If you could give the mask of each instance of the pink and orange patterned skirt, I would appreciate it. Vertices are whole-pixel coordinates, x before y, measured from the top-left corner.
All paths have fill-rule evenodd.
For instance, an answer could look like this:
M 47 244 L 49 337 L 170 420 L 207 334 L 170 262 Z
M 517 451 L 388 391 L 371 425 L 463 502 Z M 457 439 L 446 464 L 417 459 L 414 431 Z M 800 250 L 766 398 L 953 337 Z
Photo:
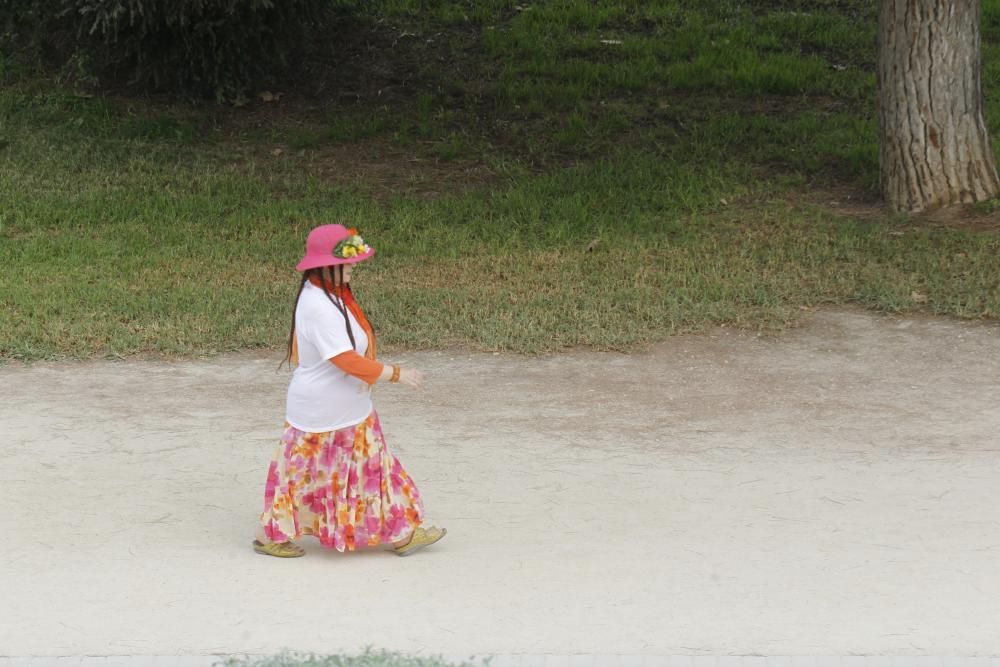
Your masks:
M 317 433 L 304 432 L 287 424 L 267 472 L 264 511 L 259 519 L 264 533 L 271 542 L 282 542 L 308 535 L 317 537 L 322 545 L 342 552 L 392 543 L 404 539 L 422 522 L 424 510 L 418 489 L 398 460 L 387 449 L 377 414 L 374 410 L 364 422 L 333 431 Z

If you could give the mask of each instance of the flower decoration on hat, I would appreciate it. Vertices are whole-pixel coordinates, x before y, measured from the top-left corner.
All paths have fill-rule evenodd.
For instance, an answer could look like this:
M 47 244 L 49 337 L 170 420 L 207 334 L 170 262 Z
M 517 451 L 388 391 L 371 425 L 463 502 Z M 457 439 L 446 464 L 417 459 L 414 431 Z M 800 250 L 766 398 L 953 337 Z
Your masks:
M 358 233 L 357 229 L 353 228 L 348 230 L 349 236 L 343 240 L 339 242 L 333 250 L 333 256 L 342 259 L 346 259 L 367 253 L 370 249 Z

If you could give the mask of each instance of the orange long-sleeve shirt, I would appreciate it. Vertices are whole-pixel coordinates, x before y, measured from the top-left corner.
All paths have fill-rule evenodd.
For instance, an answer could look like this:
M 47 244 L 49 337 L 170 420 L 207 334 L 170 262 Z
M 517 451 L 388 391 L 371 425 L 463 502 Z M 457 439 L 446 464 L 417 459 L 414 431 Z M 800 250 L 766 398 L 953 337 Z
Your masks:
M 384 364 L 375 360 L 368 359 L 353 351 L 348 351 L 335 356 L 329 360 L 342 371 L 362 380 L 370 385 L 374 385 L 384 370 Z

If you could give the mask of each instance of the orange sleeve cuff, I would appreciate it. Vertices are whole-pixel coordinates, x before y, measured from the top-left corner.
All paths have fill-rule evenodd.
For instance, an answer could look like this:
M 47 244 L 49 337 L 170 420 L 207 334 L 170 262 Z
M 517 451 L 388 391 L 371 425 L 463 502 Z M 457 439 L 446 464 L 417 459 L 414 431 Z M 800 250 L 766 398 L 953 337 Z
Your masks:
M 343 372 L 358 378 L 370 385 L 375 384 L 384 369 L 384 365 L 380 362 L 366 358 L 353 351 L 348 351 L 335 356 L 330 359 L 330 362 Z

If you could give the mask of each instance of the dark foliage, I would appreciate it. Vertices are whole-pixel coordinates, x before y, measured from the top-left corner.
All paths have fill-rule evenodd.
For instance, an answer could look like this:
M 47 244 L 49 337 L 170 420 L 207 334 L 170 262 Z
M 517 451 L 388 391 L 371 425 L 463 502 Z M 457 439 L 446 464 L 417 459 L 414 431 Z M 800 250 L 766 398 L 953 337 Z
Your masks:
M 106 84 L 123 84 L 150 90 L 211 96 L 220 100 L 237 98 L 265 77 L 281 72 L 301 56 L 301 46 L 325 27 L 340 4 L 334 0 L 6 0 L 0 10 L 5 49 L 18 48 L 50 66 L 85 69 Z

